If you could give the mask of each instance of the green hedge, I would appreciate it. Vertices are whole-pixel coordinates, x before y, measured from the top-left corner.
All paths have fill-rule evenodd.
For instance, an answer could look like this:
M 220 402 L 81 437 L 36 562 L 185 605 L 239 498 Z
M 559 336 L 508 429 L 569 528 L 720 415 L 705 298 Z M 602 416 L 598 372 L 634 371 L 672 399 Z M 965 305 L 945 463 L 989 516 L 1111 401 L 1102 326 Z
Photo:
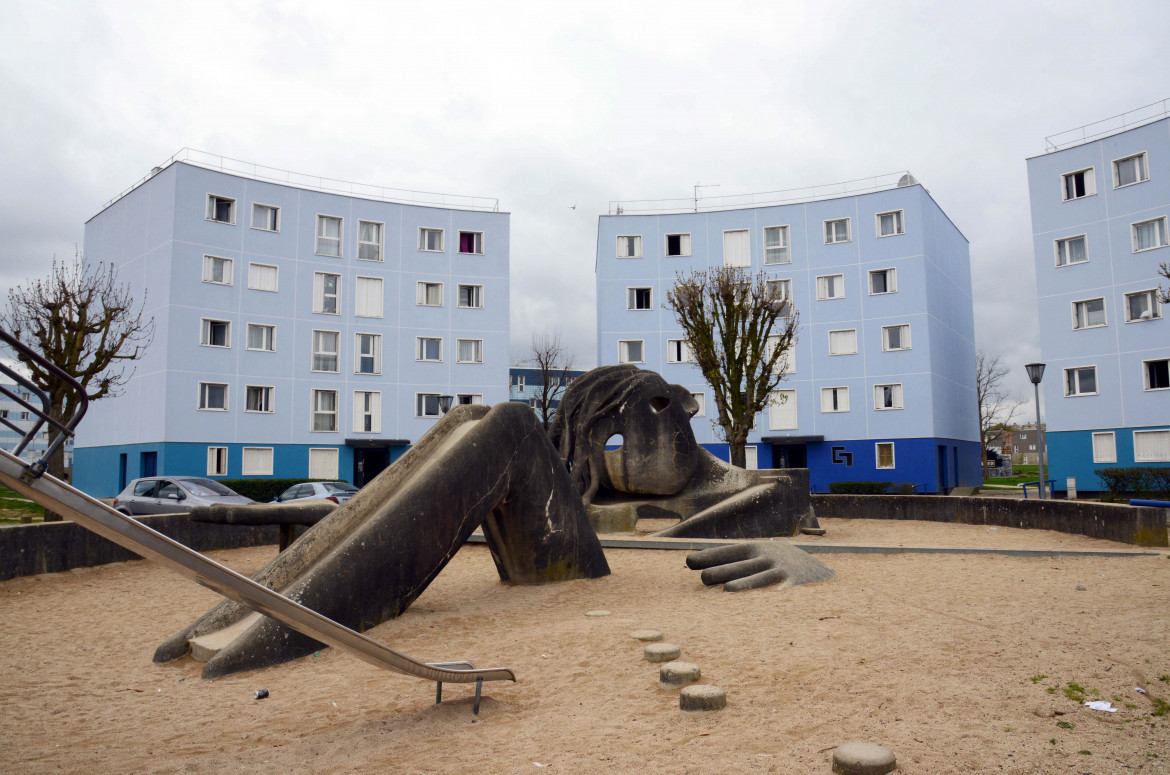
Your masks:
M 255 501 L 265 503 L 270 502 L 294 484 L 317 481 L 334 481 L 321 479 L 285 478 L 251 478 L 247 479 L 215 479 L 220 483 L 238 493 Z
M 1120 500 L 1132 497 L 1156 499 L 1170 499 L 1170 467 L 1120 467 L 1116 468 L 1099 469 L 1094 472 L 1106 485 L 1109 500 Z
M 916 490 L 913 483 L 897 483 L 873 481 L 838 481 L 829 484 L 829 491 L 833 494 L 846 494 L 879 495 L 884 494 L 907 495 L 914 494 Z

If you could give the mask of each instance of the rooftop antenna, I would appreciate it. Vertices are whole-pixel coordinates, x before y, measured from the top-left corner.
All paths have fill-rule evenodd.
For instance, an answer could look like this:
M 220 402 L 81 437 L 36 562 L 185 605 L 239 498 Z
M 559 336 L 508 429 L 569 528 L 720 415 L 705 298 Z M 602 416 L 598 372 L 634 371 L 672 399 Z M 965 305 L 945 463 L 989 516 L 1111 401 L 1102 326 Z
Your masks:
M 694 186 L 694 195 L 693 199 L 694 205 L 694 211 L 698 212 L 698 203 L 700 196 L 700 189 L 710 187 L 719 187 L 720 184 L 706 184 L 696 183 Z

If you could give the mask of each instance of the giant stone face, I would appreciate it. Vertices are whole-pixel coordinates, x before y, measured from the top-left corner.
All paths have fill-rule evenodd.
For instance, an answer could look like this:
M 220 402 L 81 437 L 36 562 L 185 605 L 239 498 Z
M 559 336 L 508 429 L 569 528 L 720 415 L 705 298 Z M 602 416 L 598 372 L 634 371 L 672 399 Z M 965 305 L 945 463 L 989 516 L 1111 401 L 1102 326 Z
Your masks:
M 619 417 L 615 425 L 621 438 L 621 448 L 605 452 L 605 485 L 618 492 L 648 495 L 670 495 L 680 492 L 692 478 L 698 462 L 698 447 L 689 421 L 699 408 L 689 391 L 679 385 L 670 385 L 657 374 L 650 379 L 644 380 L 637 390 L 628 395 L 619 408 Z M 611 437 L 610 444 L 619 443 L 616 435 Z

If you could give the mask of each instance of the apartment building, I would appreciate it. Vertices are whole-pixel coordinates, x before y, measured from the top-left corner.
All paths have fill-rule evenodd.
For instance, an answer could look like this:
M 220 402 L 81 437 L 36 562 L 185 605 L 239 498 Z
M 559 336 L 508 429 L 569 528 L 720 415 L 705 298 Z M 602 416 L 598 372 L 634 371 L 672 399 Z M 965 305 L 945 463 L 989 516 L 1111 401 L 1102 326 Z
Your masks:
M 907 174 L 801 191 L 678 202 L 620 202 L 599 219 L 596 260 L 599 364 L 631 363 L 660 372 L 669 382 L 686 385 L 702 407 L 691 423 L 701 445 L 726 460 L 729 446 L 715 432 L 707 384 L 691 357 L 679 325 L 663 303 L 678 274 L 727 264 L 765 273 L 774 294 L 789 301 L 800 313 L 800 330 L 773 407 L 758 416 L 746 450 L 749 468 L 808 467 L 813 491 L 824 491 L 835 481 L 884 481 L 913 484 L 918 492 L 946 492 L 957 486 L 977 486 L 981 480 L 981 457 L 974 385 L 975 349 L 968 242 L 921 184 Z
M 492 403 L 508 400 L 509 214 L 498 211 L 495 200 L 424 194 L 310 178 L 183 151 L 92 216 L 85 228 L 85 260 L 111 262 L 156 323 L 156 337 L 120 396 L 95 402 L 77 434 L 75 484 L 91 494 L 108 497 L 138 475 L 182 474 L 215 477 L 312 477 L 364 483 L 405 451 L 441 417 L 444 395 L 456 403 Z
M 1042 360 L 1047 365 L 1043 383 L 1049 471 L 1059 494 L 1071 485 L 1081 494 L 1105 489 L 1096 472 L 1099 468 L 1170 465 L 1170 333 L 1159 297 L 1159 266 L 1170 260 L 1168 219 L 1170 215 L 1170 116 L 1164 103 L 1137 115 L 1127 114 L 1050 138 L 1047 153 L 1027 160 Z

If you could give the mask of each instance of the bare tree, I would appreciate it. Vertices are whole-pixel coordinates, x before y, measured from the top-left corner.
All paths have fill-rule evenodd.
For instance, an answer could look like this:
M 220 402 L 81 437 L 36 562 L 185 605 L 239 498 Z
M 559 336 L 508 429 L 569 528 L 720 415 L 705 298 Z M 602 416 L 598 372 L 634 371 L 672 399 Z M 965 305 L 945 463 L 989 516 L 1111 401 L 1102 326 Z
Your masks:
M 1004 377 L 1008 374 L 1008 368 L 1002 365 L 998 356 L 992 357 L 980 349 L 976 355 L 976 394 L 978 406 L 981 447 L 981 455 L 986 455 L 986 448 L 993 430 L 1010 424 L 1014 415 L 1024 401 L 1018 397 L 1009 394 L 1003 384 Z
M 79 253 L 71 264 L 54 261 L 49 276 L 9 289 L 7 310 L 0 312 L 0 326 L 79 382 L 91 401 L 118 394 L 118 388 L 126 383 L 133 374 L 132 362 L 140 357 L 154 337 L 154 320 L 144 318 L 145 292 L 142 301 L 135 305 L 128 285 L 119 285 L 114 266 L 102 263 L 87 265 Z M 63 380 L 29 359 L 20 357 L 34 383 L 49 395 L 51 418 L 60 421 L 72 416 L 81 398 Z M 59 479 L 64 475 L 64 450 L 62 446 L 48 462 L 48 472 Z M 45 519 L 49 521 L 61 519 L 46 510 Z
M 773 396 L 773 392 L 784 376 L 788 353 L 796 341 L 799 317 L 791 303 L 775 294 L 764 271 L 754 275 L 742 267 L 718 267 L 678 275 L 674 287 L 668 291 L 666 304 L 684 330 L 690 353 L 711 388 L 716 414 L 716 427 L 729 446 L 732 465 L 745 467 L 745 443 L 758 413 L 784 396 Z
M 1159 287 L 1157 295 L 1162 303 L 1170 303 L 1170 287 L 1163 288 Z M 1158 275 L 1165 279 L 1170 280 L 1170 264 L 1164 262 L 1159 266 Z
M 533 335 L 531 347 L 531 361 L 539 373 L 540 384 L 535 388 L 536 408 L 544 428 L 548 430 L 555 412 L 555 405 L 571 381 L 570 372 L 573 366 L 572 356 L 562 344 L 559 333 L 546 332 Z

